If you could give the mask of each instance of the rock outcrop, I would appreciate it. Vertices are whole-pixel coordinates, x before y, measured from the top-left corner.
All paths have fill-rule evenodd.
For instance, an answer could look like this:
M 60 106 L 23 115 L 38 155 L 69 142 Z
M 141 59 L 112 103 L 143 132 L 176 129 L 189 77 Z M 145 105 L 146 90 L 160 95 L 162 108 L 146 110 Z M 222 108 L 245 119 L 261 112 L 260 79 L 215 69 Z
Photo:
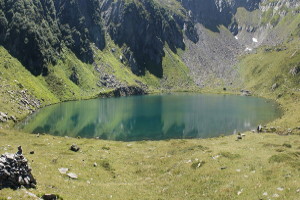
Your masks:
M 138 1 L 130 0 L 76 0 L 72 1 L 54 0 L 47 1 L 43 0 L 21 0 L 16 2 L 6 1 L 0 4 L 0 43 L 28 69 L 35 75 L 48 73 L 48 65 L 56 63 L 61 57 L 60 53 L 65 49 L 69 49 L 75 53 L 78 58 L 85 62 L 90 63 L 94 62 L 94 48 L 102 50 L 106 47 L 107 39 L 120 47 L 120 59 L 122 63 L 130 67 L 134 74 L 141 76 L 147 71 L 160 78 L 164 78 L 164 72 L 162 64 L 165 53 L 166 46 L 176 53 L 179 49 L 184 51 L 183 60 L 190 70 L 195 82 L 199 85 L 209 82 L 208 78 L 231 84 L 238 74 L 232 67 L 236 62 L 236 56 L 245 53 L 251 52 L 257 47 L 264 44 L 276 44 L 292 33 L 285 30 L 277 30 L 275 26 L 289 13 L 295 15 L 299 14 L 299 9 L 300 4 L 298 0 L 178 0 L 142 0 Z M 75 71 L 69 78 L 78 85 L 78 77 Z M 113 53 L 117 50 L 113 48 Z
M 147 92 L 142 89 L 142 88 L 134 86 L 130 86 L 126 87 L 122 87 L 118 88 L 113 92 L 116 97 L 124 96 L 141 95 L 147 94 Z

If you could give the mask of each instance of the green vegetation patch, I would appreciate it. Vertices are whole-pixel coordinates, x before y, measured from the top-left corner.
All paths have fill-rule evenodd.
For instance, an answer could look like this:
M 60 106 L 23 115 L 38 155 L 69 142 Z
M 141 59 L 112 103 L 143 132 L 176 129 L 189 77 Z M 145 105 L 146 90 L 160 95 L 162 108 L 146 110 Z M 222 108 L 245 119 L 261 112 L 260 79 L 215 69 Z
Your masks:
M 221 155 L 221 156 L 229 159 L 232 160 L 236 159 L 241 158 L 241 155 L 239 154 L 237 154 L 229 152 L 220 152 L 219 155 Z

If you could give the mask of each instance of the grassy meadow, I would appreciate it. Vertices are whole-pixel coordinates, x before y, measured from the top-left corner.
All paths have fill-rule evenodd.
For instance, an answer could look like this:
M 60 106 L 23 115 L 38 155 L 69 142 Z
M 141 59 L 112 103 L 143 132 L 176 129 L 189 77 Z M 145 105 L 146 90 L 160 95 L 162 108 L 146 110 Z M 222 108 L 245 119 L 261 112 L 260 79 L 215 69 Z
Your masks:
M 23 145 L 24 153 L 32 168 L 38 182 L 37 189 L 27 190 L 37 195 L 45 193 L 52 193 L 57 194 L 64 199 L 286 199 L 295 200 L 299 199 L 300 161 L 300 139 L 298 135 L 286 136 L 279 136 L 275 134 L 260 134 L 249 132 L 245 133 L 244 139 L 236 142 L 236 136 L 232 136 L 207 139 L 154 141 L 126 142 L 105 141 L 93 139 L 80 139 L 57 137 L 46 135 L 37 136 L 12 130 L 0 130 L 0 152 L 15 152 L 18 145 Z M 24 189 L 14 191 L 10 189 L 3 189 L 0 194 L 3 200 L 10 196 L 14 199 L 35 199 L 26 194 Z M 78 180 L 73 180 L 59 173 L 58 168 L 67 168 L 78 175 Z M 82 149 L 78 152 L 73 152 L 68 149 L 74 142 Z M 28 153 L 34 151 L 33 155 Z

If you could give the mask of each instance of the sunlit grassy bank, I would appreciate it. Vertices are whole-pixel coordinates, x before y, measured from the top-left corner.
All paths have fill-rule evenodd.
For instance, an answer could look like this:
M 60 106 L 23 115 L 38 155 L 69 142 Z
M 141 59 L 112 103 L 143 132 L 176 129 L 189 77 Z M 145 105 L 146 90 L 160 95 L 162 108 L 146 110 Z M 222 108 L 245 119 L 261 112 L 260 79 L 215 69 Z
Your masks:
M 273 134 L 265 134 L 247 133 L 244 139 L 239 141 L 233 136 L 201 140 L 171 140 L 154 142 L 150 141 L 136 142 L 116 142 L 87 139 L 81 139 L 63 138 L 44 135 L 38 136 L 13 131 L 1 130 L 0 135 L 0 152 L 14 152 L 16 146 L 22 145 L 38 182 L 37 190 L 31 190 L 33 194 L 52 193 L 58 194 L 65 199 L 266 199 L 276 197 L 276 199 L 299 199 L 299 189 L 300 143 L 299 136 L 280 136 Z M 13 199 L 31 199 L 23 190 L 13 191 L 9 189 L 5 189 L 0 192 L 2 198 L 13 197 Z M 60 167 L 65 167 L 79 176 L 78 180 L 72 180 L 57 171 Z M 81 148 L 80 152 L 74 153 L 68 149 L 74 143 L 78 144 Z M 34 151 L 33 155 L 28 153 Z

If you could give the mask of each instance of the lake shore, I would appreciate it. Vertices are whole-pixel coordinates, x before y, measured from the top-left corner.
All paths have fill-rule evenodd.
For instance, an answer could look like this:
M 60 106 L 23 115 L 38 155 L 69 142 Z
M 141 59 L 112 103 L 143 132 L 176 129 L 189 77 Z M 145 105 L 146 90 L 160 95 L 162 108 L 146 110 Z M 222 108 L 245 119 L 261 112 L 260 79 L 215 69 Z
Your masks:
M 201 198 L 218 199 L 234 199 L 238 198 L 251 199 L 254 195 L 260 198 L 267 196 L 277 196 L 288 199 L 296 199 L 299 194 L 297 187 L 294 183 L 300 180 L 298 171 L 300 165 L 297 152 L 300 150 L 299 135 L 290 135 L 289 130 L 294 121 L 298 111 L 298 102 L 276 99 L 282 106 L 284 114 L 281 118 L 271 122 L 268 126 L 281 127 L 276 129 L 275 134 L 265 133 L 260 134 L 248 132 L 243 133 L 247 136 L 240 141 L 236 141 L 236 135 L 207 139 L 172 140 L 158 141 L 118 142 L 90 139 L 81 139 L 49 136 L 42 134 L 38 137 L 34 135 L 17 131 L 12 129 L 0 130 L 0 153 L 9 152 L 15 152 L 18 145 L 23 147 L 25 156 L 29 161 L 38 183 L 36 189 L 27 190 L 37 195 L 48 193 L 57 194 L 65 199 L 87 199 L 95 197 L 103 199 L 142 199 L 146 196 L 150 199 L 172 199 L 176 198 L 183 199 L 197 199 Z M 33 199 L 22 190 L 17 190 L 3 189 L 0 196 L 5 199 L 9 197 L 27 199 Z M 72 180 L 58 171 L 62 166 L 79 175 L 77 180 Z M 82 149 L 76 153 L 68 150 L 72 144 L 76 144 Z M 295 110 L 290 115 L 289 110 Z M 34 154 L 28 153 L 34 150 Z M 296 129 L 294 134 L 298 134 Z

